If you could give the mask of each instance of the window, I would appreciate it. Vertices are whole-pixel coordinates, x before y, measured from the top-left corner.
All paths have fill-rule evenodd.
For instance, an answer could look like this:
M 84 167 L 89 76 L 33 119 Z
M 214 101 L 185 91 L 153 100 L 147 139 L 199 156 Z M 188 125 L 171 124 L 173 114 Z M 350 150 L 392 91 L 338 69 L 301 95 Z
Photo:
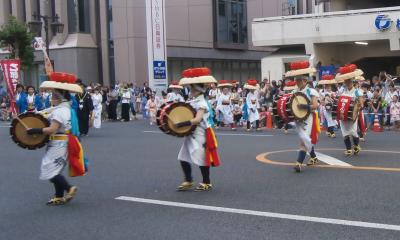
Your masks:
M 215 0 L 214 4 L 215 8 L 215 23 L 214 27 L 215 31 L 215 40 L 217 48 L 247 48 L 247 0 Z
M 68 12 L 68 27 L 69 33 L 77 33 L 75 32 L 89 33 L 90 31 L 90 17 L 89 4 L 89 0 L 70 0 L 67 2 Z

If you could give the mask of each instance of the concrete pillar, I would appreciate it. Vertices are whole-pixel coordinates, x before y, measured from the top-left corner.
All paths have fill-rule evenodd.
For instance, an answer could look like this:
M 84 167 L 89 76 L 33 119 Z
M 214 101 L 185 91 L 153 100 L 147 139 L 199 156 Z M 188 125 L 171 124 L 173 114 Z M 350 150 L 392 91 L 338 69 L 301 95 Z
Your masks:
M 10 14 L 10 8 L 9 1 L 3 1 L 5 0 L 1 1 L 0 2 L 0 26 L 4 24 L 8 21 L 8 18 Z

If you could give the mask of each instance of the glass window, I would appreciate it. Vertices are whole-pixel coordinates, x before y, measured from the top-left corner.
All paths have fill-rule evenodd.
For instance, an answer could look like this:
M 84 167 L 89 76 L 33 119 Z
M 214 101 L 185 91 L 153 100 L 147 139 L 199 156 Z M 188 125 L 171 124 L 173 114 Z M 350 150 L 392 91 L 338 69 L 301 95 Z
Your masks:
M 247 0 L 216 0 L 216 18 L 217 22 L 216 27 L 216 40 L 218 43 L 231 44 L 247 44 Z
M 89 33 L 90 31 L 90 17 L 89 4 L 89 0 L 70 0 L 67 2 L 68 12 L 68 27 L 69 33 L 74 33 L 78 32 Z

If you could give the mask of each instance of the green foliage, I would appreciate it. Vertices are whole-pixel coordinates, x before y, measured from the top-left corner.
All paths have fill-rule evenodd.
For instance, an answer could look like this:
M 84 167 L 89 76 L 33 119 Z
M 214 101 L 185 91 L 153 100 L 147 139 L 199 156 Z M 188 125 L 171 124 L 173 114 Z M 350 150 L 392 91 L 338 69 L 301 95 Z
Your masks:
M 11 53 L 8 57 L 11 59 L 16 58 L 21 58 L 22 68 L 25 69 L 29 69 L 33 63 L 34 57 L 34 50 L 32 46 L 32 42 L 34 37 L 28 30 L 28 26 L 25 24 L 17 21 L 15 17 L 11 16 L 8 22 L 1 27 L 0 32 L 0 47 L 4 47 L 11 46 Z

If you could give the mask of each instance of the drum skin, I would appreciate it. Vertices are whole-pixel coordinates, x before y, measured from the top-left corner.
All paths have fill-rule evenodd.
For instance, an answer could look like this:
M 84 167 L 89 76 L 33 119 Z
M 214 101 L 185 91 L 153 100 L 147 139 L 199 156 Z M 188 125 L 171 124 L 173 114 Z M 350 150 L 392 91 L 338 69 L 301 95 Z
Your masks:
M 163 105 L 157 113 L 157 124 L 161 131 L 167 134 L 178 137 L 184 137 L 190 135 L 196 129 L 196 125 L 178 128 L 175 127 L 175 124 L 180 122 L 189 121 L 195 117 L 196 113 L 195 109 L 189 104 L 185 103 L 177 102 L 179 103 L 172 103 Z
M 28 135 L 25 128 L 17 119 L 13 119 L 11 123 L 10 131 L 10 135 L 13 141 L 19 146 L 24 149 L 33 150 L 41 148 L 46 145 L 49 140 L 49 136 L 44 134 L 36 135 Z M 40 114 L 31 112 L 27 112 L 19 115 L 18 118 L 22 121 L 30 128 L 44 128 L 50 126 L 50 122 L 46 118 Z
M 283 95 L 278 99 L 274 102 L 273 109 L 273 113 L 278 119 L 287 123 L 288 122 L 296 120 L 297 121 L 303 121 L 308 118 L 311 112 L 308 110 L 299 109 L 298 104 L 305 104 L 309 105 L 310 101 L 304 93 L 298 92 L 293 94 L 287 94 Z
M 291 97 L 290 101 L 289 106 L 292 112 L 295 119 L 295 120 L 299 121 L 303 121 L 307 119 L 311 113 L 310 109 L 299 109 L 298 105 L 299 106 L 301 104 L 310 105 L 311 102 L 305 94 L 301 92 L 297 92 Z

